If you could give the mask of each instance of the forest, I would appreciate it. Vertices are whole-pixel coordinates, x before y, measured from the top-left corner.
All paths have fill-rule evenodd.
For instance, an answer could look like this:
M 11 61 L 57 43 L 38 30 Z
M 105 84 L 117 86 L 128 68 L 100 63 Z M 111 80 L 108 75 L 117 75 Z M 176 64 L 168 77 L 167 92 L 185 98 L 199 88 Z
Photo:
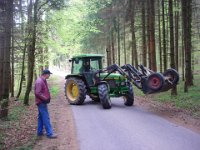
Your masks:
M 168 68 L 174 68 L 179 72 L 182 84 L 180 85 L 183 93 L 190 93 L 192 87 L 198 87 L 200 76 L 200 12 L 200 2 L 197 0 L 99 0 L 90 0 L 86 1 L 80 0 L 1 0 L 0 3 L 0 106 L 0 118 L 6 117 L 8 113 L 9 98 L 13 97 L 17 100 L 22 100 L 24 105 L 29 105 L 30 93 L 32 90 L 32 85 L 35 79 L 40 73 L 42 69 L 54 66 L 67 72 L 68 66 L 68 59 L 75 54 L 88 53 L 103 54 L 105 57 L 105 67 L 114 64 L 122 65 L 125 64 L 131 64 L 137 68 L 140 63 L 154 71 L 162 72 Z M 175 96 L 179 94 L 176 87 L 171 90 L 170 95 Z

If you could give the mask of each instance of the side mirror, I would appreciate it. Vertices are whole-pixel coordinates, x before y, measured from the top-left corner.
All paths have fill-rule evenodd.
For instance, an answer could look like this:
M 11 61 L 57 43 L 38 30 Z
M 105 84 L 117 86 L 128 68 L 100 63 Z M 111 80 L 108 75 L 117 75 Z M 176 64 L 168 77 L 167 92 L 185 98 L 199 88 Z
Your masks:
M 72 59 L 67 60 L 71 63 L 72 61 Z

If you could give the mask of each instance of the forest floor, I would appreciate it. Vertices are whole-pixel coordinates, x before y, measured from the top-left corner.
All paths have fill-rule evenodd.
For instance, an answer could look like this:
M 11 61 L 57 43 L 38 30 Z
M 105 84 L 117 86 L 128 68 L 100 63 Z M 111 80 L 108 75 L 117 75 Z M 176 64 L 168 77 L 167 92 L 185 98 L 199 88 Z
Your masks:
M 19 121 L 0 120 L 0 132 L 3 138 L 0 137 L 0 149 L 22 149 L 45 150 L 77 150 L 79 149 L 77 140 L 75 127 L 73 119 L 73 115 L 70 106 L 67 102 L 65 98 L 63 88 L 64 90 L 64 79 L 59 78 L 58 80 L 54 81 L 50 81 L 50 87 L 55 86 L 59 87 L 57 96 L 53 97 L 48 107 L 51 121 L 53 127 L 54 133 L 58 134 L 58 138 L 54 139 L 49 139 L 45 136 L 39 137 L 36 136 L 37 112 L 37 108 L 32 100 L 31 105 L 24 108 L 23 104 L 19 101 L 15 101 L 11 100 L 10 103 L 10 109 L 17 107 L 23 108 L 27 111 L 22 112 L 20 115 Z M 176 124 L 190 129 L 195 132 L 200 133 L 200 118 L 191 116 L 190 112 L 180 109 L 176 108 L 169 103 L 161 103 L 153 100 L 146 96 L 141 97 L 135 97 L 135 105 L 136 105 L 147 111 L 149 111 L 166 119 Z

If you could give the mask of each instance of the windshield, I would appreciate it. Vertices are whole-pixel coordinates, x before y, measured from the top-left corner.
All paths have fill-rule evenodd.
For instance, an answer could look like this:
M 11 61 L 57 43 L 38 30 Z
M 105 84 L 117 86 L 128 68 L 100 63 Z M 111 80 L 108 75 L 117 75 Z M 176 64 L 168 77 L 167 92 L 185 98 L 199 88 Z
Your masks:
M 75 74 L 85 72 L 92 72 L 97 70 L 102 69 L 101 61 L 101 57 L 96 57 L 94 58 L 76 58 L 71 61 L 73 61 L 72 64 L 73 64 L 72 67 L 72 74 Z

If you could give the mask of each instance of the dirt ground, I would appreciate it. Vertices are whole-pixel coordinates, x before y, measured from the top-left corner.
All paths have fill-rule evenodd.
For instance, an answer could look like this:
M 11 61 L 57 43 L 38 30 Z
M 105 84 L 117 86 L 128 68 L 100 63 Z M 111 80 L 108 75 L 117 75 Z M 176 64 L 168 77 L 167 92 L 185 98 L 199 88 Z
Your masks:
M 77 150 L 79 149 L 78 146 L 76 139 L 75 124 L 74 126 L 73 116 L 70 107 L 66 101 L 66 99 L 64 95 L 64 80 L 62 80 L 58 83 L 59 87 L 60 87 L 58 96 L 56 97 L 57 98 L 52 100 L 48 107 L 50 116 L 51 124 L 52 124 L 54 133 L 55 133 L 59 136 L 55 139 L 49 139 L 45 136 L 39 137 L 37 140 L 37 142 L 33 150 Z

